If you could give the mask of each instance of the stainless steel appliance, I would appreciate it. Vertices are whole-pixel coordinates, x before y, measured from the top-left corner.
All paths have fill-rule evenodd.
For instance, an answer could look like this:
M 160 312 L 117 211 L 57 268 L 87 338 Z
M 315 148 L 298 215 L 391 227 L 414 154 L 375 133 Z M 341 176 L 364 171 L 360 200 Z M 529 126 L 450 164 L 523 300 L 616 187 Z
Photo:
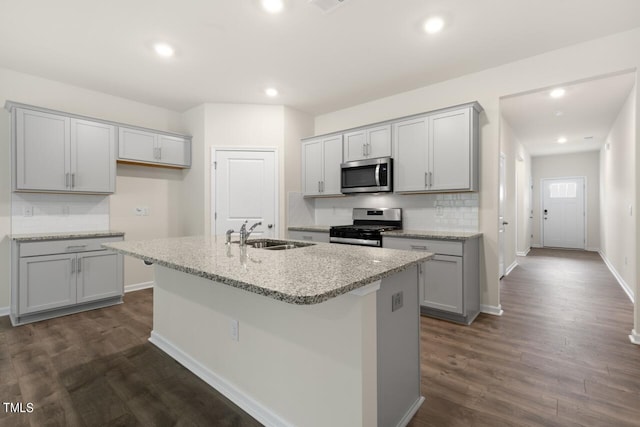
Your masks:
M 388 156 L 383 158 L 377 158 L 347 162 L 341 164 L 341 192 L 346 194 L 355 193 L 384 192 L 389 192 L 393 191 L 392 173 L 393 163 L 393 159 Z
M 381 233 L 384 231 L 402 229 L 402 212 L 401 208 L 380 208 L 376 209 L 358 208 L 353 208 L 353 225 L 334 226 L 330 227 L 330 242 L 355 245 L 379 247 L 382 247 L 382 237 Z

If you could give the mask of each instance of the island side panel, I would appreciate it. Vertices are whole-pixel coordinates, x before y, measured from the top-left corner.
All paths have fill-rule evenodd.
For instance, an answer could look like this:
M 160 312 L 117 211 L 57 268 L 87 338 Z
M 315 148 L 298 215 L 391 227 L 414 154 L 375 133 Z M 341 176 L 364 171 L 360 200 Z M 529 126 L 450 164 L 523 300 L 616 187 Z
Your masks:
M 346 294 L 320 304 L 310 305 L 293 305 L 156 265 L 155 269 L 156 285 L 154 292 L 154 323 L 151 341 L 171 355 L 260 421 L 266 425 L 317 426 L 377 426 L 377 390 L 376 292 L 362 296 Z M 239 341 L 231 339 L 232 320 L 239 321 Z

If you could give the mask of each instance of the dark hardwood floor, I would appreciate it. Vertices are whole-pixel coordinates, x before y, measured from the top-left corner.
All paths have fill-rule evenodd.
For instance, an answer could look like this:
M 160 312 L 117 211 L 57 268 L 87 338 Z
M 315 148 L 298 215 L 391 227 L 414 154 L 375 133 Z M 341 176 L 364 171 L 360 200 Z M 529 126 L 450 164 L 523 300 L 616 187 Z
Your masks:
M 537 249 L 519 260 L 520 266 L 502 281 L 501 304 L 506 313 L 501 317 L 482 315 L 469 327 L 422 317 L 422 391 L 427 400 L 409 426 L 640 426 L 640 347 L 630 343 L 627 336 L 632 328 L 632 305 L 597 254 L 584 252 Z M 147 341 L 152 325 L 152 290 L 145 290 L 127 294 L 122 305 L 13 328 L 6 317 L 0 318 L 0 402 L 33 402 L 34 413 L 7 414 L 0 405 L 0 426 L 199 426 L 253 426 L 259 424 L 229 401 Z
M 518 259 L 519 266 L 501 281 L 501 304 L 505 314 L 501 318 L 482 314 L 471 326 L 467 327 L 422 317 L 422 391 L 427 400 L 409 426 L 640 426 L 640 347 L 629 342 L 628 336 L 633 326 L 633 305 L 608 270 L 598 254 L 590 252 L 560 250 L 534 249 L 529 255 Z

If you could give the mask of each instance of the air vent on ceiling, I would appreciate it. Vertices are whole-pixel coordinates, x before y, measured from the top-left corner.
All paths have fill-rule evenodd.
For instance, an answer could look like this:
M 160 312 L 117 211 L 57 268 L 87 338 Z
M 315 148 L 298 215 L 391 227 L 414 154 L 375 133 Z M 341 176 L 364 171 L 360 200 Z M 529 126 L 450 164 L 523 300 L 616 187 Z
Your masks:
M 334 10 L 345 3 L 347 0 L 309 0 L 310 3 L 316 6 L 321 9 L 324 13 L 328 13 Z

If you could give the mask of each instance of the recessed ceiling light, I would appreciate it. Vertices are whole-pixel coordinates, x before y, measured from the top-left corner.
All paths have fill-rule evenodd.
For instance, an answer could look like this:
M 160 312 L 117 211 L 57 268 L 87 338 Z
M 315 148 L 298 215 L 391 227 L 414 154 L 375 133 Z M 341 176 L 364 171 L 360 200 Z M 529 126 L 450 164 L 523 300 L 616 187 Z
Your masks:
M 270 97 L 275 97 L 279 94 L 278 93 L 277 89 L 273 88 L 268 88 L 266 89 L 265 90 L 265 94 Z
M 273 14 L 281 12 L 283 10 L 284 6 L 283 0 L 261 0 L 261 3 L 264 10 L 268 12 Z
M 562 111 L 555 111 L 554 114 L 556 117 L 560 117 L 564 115 L 564 112 Z
M 557 139 L 557 143 L 562 144 L 566 143 L 568 141 L 566 137 L 561 137 Z
M 564 96 L 566 92 L 565 89 L 561 88 L 556 88 L 550 92 L 550 96 L 553 98 L 560 98 Z
M 444 25 L 444 20 L 440 17 L 436 16 L 430 18 L 426 20 L 423 26 L 424 31 L 429 34 L 434 34 L 439 32 L 443 29 Z
M 175 54 L 174 48 L 170 45 L 166 43 L 157 43 L 153 46 L 155 51 L 159 56 L 166 57 L 171 57 Z

